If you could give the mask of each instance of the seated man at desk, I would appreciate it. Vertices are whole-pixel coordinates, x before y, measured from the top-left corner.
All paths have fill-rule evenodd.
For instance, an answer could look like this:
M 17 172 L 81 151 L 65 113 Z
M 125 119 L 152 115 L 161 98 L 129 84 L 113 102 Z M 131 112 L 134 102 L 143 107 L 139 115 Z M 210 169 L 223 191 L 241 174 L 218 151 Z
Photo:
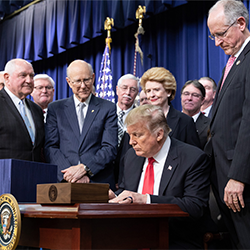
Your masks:
M 206 223 L 210 222 L 210 217 L 207 213 L 207 208 L 209 189 L 209 172 L 210 174 L 209 162 L 204 152 L 198 148 L 169 137 L 170 128 L 167 124 L 166 119 L 162 110 L 159 106 L 149 105 L 148 104 L 133 109 L 128 115 L 125 121 L 127 127 L 127 131 L 130 136 L 130 143 L 133 148 L 129 149 L 124 158 L 124 170 L 121 184 L 115 194 L 111 190 L 109 203 L 141 203 L 139 204 L 158 203 L 177 204 L 182 210 L 189 213 L 189 218 L 171 218 L 169 225 L 170 249 L 198 248 L 202 248 L 202 241 L 203 235 L 207 229 L 203 228 Z

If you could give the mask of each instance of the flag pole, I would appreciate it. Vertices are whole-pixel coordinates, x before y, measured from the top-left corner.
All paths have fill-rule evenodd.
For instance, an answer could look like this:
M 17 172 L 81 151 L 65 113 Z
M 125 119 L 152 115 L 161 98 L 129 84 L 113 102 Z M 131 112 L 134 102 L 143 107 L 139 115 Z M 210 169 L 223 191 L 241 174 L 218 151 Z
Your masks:
M 136 75 L 136 67 L 137 55 L 137 51 L 140 55 L 140 57 L 142 65 L 143 65 L 143 53 L 139 45 L 139 37 L 138 39 L 139 34 L 142 34 L 142 36 L 145 32 L 142 26 L 142 20 L 144 17 L 145 12 L 146 14 L 146 6 L 143 6 L 143 8 L 140 4 L 138 8 L 136 11 L 136 19 L 139 19 L 139 22 L 137 31 L 134 36 L 135 36 L 136 39 L 135 44 L 134 64 L 134 68 L 133 75 Z
M 113 25 L 114 27 L 114 22 L 113 18 L 111 18 L 107 17 L 104 23 L 104 29 L 107 30 L 107 37 L 105 40 L 105 48 L 102 59 L 100 72 L 98 80 L 97 89 L 96 94 L 97 92 L 97 96 L 110 101 L 115 102 L 115 97 L 112 85 L 112 76 L 110 59 L 111 49 L 111 41 L 112 43 L 111 34 L 111 30 Z
M 106 45 L 108 45 L 109 49 L 109 53 L 111 53 L 111 45 L 112 41 L 111 36 L 111 30 L 113 25 L 114 27 L 114 22 L 113 18 L 111 18 L 107 17 L 104 23 L 104 29 L 107 30 L 107 38 L 105 40 Z

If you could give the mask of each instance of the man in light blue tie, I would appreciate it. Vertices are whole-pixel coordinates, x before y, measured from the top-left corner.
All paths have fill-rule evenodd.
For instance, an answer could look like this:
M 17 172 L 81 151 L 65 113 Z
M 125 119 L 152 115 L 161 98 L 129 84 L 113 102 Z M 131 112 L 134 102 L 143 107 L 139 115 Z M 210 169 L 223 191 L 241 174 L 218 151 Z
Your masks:
M 22 59 L 12 59 L 6 64 L 4 72 L 5 86 L 0 92 L 0 107 L 1 105 L 0 114 L 0 159 L 10 158 L 33 161 L 42 161 L 42 149 L 44 145 L 44 132 L 43 115 L 42 111 L 38 106 L 28 99 L 25 98 L 33 91 L 34 85 L 33 76 L 34 78 L 34 71 L 32 65 L 28 62 Z

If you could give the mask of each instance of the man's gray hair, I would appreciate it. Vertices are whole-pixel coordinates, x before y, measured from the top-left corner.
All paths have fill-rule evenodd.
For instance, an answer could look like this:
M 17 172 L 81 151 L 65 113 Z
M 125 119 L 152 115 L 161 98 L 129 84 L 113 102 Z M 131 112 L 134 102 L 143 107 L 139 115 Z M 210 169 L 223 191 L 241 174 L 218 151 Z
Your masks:
M 16 59 L 13 59 L 7 62 L 5 66 L 5 70 L 4 68 L 5 73 L 7 73 L 11 75 L 16 69 L 17 63 L 19 62 L 23 62 L 28 64 L 33 68 L 32 64 L 29 62 L 23 59 L 18 58 L 14 58 Z
M 128 79 L 132 79 L 136 81 L 137 83 L 137 89 L 139 92 L 139 83 L 140 85 L 138 77 L 133 76 L 135 75 L 130 74 L 126 74 L 124 75 L 123 76 L 119 78 L 117 85 L 119 87 L 122 83 L 122 81 Z
M 54 89 L 55 83 L 54 81 L 49 75 L 45 74 L 38 74 L 34 77 L 34 81 L 38 80 L 39 79 L 44 79 L 49 81 L 53 87 Z
M 216 82 L 210 77 L 206 76 L 202 77 L 198 80 L 200 81 L 201 80 L 207 80 L 211 82 L 213 86 L 213 91 L 215 92 L 217 88 Z
M 223 6 L 226 19 L 226 24 L 224 25 L 230 25 L 234 23 L 240 16 L 244 17 L 246 22 L 246 27 L 248 26 L 249 20 L 249 14 L 247 9 L 243 3 L 241 1 L 237 0 L 219 0 L 215 5 L 210 8 L 209 13 L 209 14 L 213 11 L 217 9 L 218 7 Z
M 145 104 L 145 105 L 140 106 L 131 110 L 128 114 L 125 120 L 125 123 L 127 127 L 138 123 L 139 122 L 143 122 L 147 127 L 152 134 L 154 134 L 160 128 L 164 130 L 164 136 L 167 137 L 171 130 L 168 125 L 163 111 L 161 107 L 149 104 Z

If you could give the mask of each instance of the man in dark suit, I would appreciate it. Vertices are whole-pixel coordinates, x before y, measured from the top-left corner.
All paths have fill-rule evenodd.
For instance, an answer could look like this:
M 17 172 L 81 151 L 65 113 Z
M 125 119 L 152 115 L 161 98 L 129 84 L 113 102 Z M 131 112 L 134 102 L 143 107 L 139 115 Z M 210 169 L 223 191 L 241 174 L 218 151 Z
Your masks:
M 199 81 L 195 80 L 188 80 L 182 88 L 181 93 L 181 101 L 182 109 L 183 113 L 184 113 L 193 118 L 201 144 L 201 149 L 204 149 L 204 147 L 207 141 L 207 137 L 210 119 L 203 114 L 200 110 L 202 105 L 203 105 L 206 93 L 205 89 L 201 83 Z
M 91 65 L 81 60 L 76 60 L 71 63 L 67 69 L 67 81 L 74 94 L 74 95 L 66 99 L 56 101 L 49 104 L 47 119 L 45 126 L 45 153 L 46 157 L 49 162 L 58 166 L 58 181 L 65 180 L 69 182 L 96 182 L 109 183 L 114 190 L 114 176 L 112 162 L 115 158 L 117 153 L 117 123 L 116 106 L 112 102 L 96 97 L 92 93 L 92 88 L 95 78 Z
M 209 175 L 210 171 L 208 158 L 204 152 L 198 148 L 182 142 L 168 136 L 170 130 L 161 107 L 147 104 L 133 109 L 128 115 L 125 122 L 127 126 L 127 131 L 130 136 L 130 143 L 133 147 L 126 154 L 124 160 L 124 169 L 122 181 L 116 194 L 118 195 L 116 198 L 114 193 L 110 191 L 110 203 L 162 203 L 177 204 L 184 211 L 188 212 L 191 217 L 183 219 L 171 219 L 170 224 L 170 248 L 180 249 L 185 248 L 193 249 L 196 248 L 202 248 L 203 224 L 205 217 L 207 207 L 209 188 Z
M 249 238 L 250 232 L 250 142 L 250 72 L 249 68 L 250 62 L 250 33 L 247 27 L 248 25 L 249 15 L 247 10 L 241 1 L 229 0 L 223 0 L 218 2 L 210 9 L 207 23 L 211 34 L 210 38 L 215 41 L 215 45 L 220 47 L 224 50 L 225 54 L 230 56 L 218 86 L 212 110 L 212 114 L 210 128 L 210 139 L 206 145 L 205 150 L 211 157 L 215 164 L 216 176 L 218 181 L 215 184 L 219 195 L 218 200 L 222 214 L 228 226 L 228 229 L 235 244 L 234 248 L 250 249 L 250 242 Z
M 41 151 L 44 145 L 44 132 L 43 113 L 39 106 L 38 106 L 25 97 L 33 92 L 34 84 L 33 78 L 34 76 L 34 71 L 32 65 L 28 62 L 22 59 L 12 59 L 6 64 L 4 76 L 5 80 L 5 87 L 0 92 L 0 148 L 0 158 L 3 159 L 9 158 L 40 162 L 42 154 Z M 24 117 L 28 123 L 26 127 L 25 121 L 22 115 L 24 109 Z

